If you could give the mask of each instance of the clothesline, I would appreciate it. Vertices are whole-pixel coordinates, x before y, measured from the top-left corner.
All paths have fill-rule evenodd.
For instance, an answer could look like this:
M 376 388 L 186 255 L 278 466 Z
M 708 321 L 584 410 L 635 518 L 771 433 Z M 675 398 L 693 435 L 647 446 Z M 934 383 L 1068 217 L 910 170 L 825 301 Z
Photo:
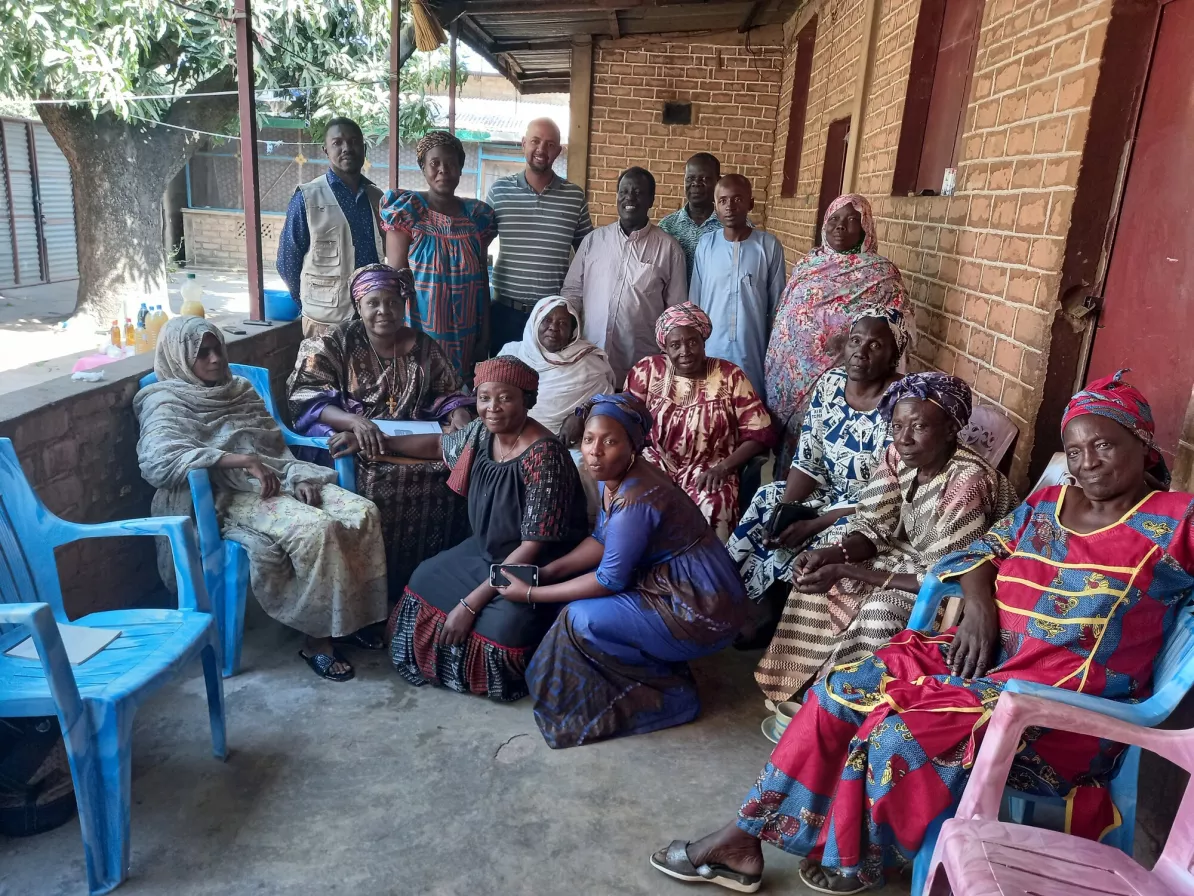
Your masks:
M 238 90 L 226 90 L 180 94 L 176 93 L 149 95 L 130 95 L 107 98 L 92 98 L 84 97 L 39 99 L 27 101 L 32 105 L 49 105 L 58 104 L 81 105 L 92 105 L 112 103 L 116 101 L 133 102 L 163 100 L 178 100 L 238 95 Z M 256 91 L 256 96 L 260 97 L 288 91 L 305 91 L 336 86 L 373 86 L 387 83 L 391 80 L 388 77 L 362 81 L 352 80 L 337 80 L 299 86 L 262 89 Z

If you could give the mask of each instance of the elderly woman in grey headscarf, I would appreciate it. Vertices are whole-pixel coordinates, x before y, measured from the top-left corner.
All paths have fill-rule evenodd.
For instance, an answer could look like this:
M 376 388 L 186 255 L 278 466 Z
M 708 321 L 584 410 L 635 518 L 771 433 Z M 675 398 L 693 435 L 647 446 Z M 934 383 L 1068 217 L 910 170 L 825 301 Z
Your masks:
M 372 503 L 333 484 L 335 472 L 294 458 L 285 444 L 282 433 L 248 380 L 231 375 L 220 330 L 200 317 L 172 318 L 159 333 L 154 369 L 158 382 L 138 392 L 133 406 L 140 425 L 138 457 L 143 478 L 157 489 L 152 504 L 153 515 L 190 515 L 191 503 L 187 478 L 192 469 L 208 469 L 223 537 L 241 544 L 249 554 L 252 591 L 269 616 L 308 635 L 301 656 L 320 677 L 335 681 L 351 680 L 355 671 L 332 644 L 334 637 L 377 650 L 381 638 L 361 630 L 384 619 L 387 611 L 385 554 L 378 511 Z

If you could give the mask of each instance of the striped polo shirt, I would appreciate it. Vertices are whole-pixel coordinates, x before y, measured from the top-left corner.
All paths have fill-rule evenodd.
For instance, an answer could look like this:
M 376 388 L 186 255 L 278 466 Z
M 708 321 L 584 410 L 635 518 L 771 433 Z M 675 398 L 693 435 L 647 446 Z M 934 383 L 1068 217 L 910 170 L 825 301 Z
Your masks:
M 571 253 L 593 229 L 584 189 L 556 175 L 541 195 L 536 193 L 526 180 L 525 171 L 498 179 L 491 187 L 487 201 L 494 208 L 500 245 L 493 276 L 496 297 L 523 302 L 534 302 L 545 296 L 559 294 L 569 267 Z

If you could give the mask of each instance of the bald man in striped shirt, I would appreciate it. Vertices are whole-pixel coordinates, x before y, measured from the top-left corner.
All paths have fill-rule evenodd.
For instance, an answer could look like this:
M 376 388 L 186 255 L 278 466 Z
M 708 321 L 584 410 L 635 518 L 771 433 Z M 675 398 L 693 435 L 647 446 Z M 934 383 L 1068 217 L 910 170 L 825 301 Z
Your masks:
M 524 171 L 495 181 L 486 200 L 494 208 L 499 234 L 499 253 L 494 269 L 490 329 L 491 352 L 495 353 L 506 343 L 520 340 L 531 309 L 540 298 L 560 293 L 572 252 L 593 229 L 584 189 L 556 175 L 552 167 L 562 150 L 560 129 L 550 119 L 537 119 L 529 124 L 522 142 L 526 164 Z

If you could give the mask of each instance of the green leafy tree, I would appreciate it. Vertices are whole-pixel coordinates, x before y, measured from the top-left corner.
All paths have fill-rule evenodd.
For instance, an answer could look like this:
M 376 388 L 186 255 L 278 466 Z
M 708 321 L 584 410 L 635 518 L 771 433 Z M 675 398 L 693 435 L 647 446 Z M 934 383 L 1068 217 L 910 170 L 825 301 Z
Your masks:
M 233 0 L 28 0 L 0 5 L 0 96 L 14 100 L 81 99 L 87 102 L 37 104 L 38 114 L 70 163 L 75 185 L 80 274 L 76 312 L 104 323 L 143 301 L 165 301 L 166 255 L 162 235 L 164 190 L 193 154 L 202 137 L 194 132 L 237 133 L 236 95 L 202 96 L 236 90 Z M 258 90 L 335 82 L 313 93 L 313 108 L 363 116 L 375 132 L 387 119 L 389 0 L 255 0 L 252 21 L 257 34 L 256 71 Z M 404 22 L 399 58 L 404 62 L 413 54 L 413 28 Z M 127 97 L 164 94 L 170 99 L 139 101 Z

